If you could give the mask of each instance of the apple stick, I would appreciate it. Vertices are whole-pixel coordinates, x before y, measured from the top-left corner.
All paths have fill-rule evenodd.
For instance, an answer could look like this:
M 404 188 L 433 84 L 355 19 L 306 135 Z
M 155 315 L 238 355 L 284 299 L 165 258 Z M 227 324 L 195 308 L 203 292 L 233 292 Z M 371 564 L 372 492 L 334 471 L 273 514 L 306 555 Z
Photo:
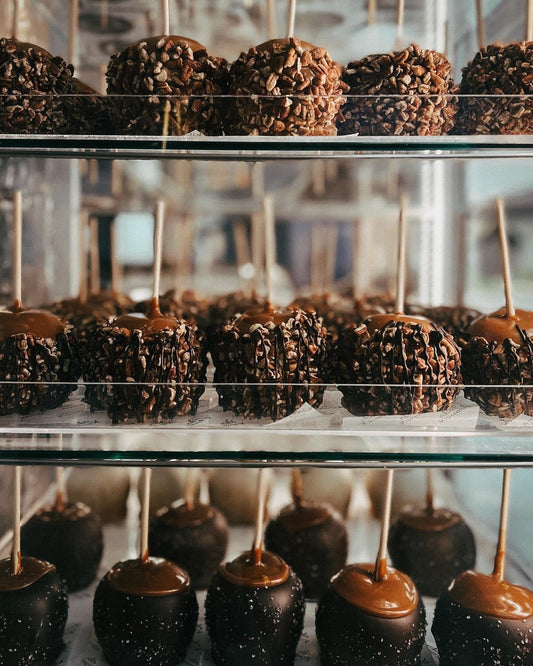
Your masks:
M 149 558 L 148 541 L 149 517 L 151 478 L 151 468 L 147 467 L 143 467 L 142 472 L 143 494 L 141 512 L 140 547 L 139 556 L 141 561 L 147 562 Z
M 501 583 L 504 579 L 505 556 L 507 533 L 511 474 L 511 469 L 503 469 L 502 495 L 501 500 L 500 521 L 497 550 L 494 563 L 493 576 Z
M 165 204 L 163 200 L 158 200 L 156 204 L 155 215 L 154 242 L 154 256 L 152 297 L 154 305 L 158 310 L 159 306 L 160 280 L 162 253 L 162 245 L 163 231 L 165 212 Z
M 303 499 L 303 490 L 301 470 L 298 468 L 292 468 L 291 487 L 291 492 L 294 504 L 299 507 L 302 503 Z
M 397 259 L 396 299 L 395 306 L 395 312 L 400 314 L 404 312 L 405 300 L 406 265 L 406 235 L 405 210 L 406 205 L 403 197 L 400 202 L 399 225 L 398 250 Z
M 321 230 L 317 224 L 313 224 L 311 230 L 311 241 L 310 264 L 310 286 L 311 294 L 314 295 L 318 294 L 321 282 L 319 278 L 320 270 L 320 252 Z
M 258 502 L 255 527 L 255 532 L 252 550 L 252 559 L 255 564 L 260 564 L 262 553 L 264 524 L 266 497 L 266 486 L 265 469 L 261 468 L 259 471 L 258 486 Z
M 371 25 L 375 24 L 376 19 L 377 1 L 378 0 L 368 0 L 368 8 L 367 21 L 367 25 Z
M 466 275 L 466 232 L 467 220 L 465 214 L 461 214 L 458 221 L 457 246 L 458 250 L 457 257 L 457 264 L 456 269 L 457 273 L 456 277 L 457 281 L 456 286 L 456 296 L 455 301 L 457 305 L 461 307 L 464 306 L 465 285 Z
M 13 469 L 13 514 L 12 518 L 13 532 L 13 541 L 11 557 L 11 570 L 13 575 L 18 575 L 21 570 L 21 557 L 20 534 L 21 493 L 21 466 L 15 466 Z
M 64 468 L 60 466 L 55 468 L 56 490 L 56 495 L 55 508 L 60 512 L 64 510 L 66 501 L 67 501 L 66 488 L 64 474 Z M 58 437 L 58 450 L 61 451 L 63 447 L 63 435 L 61 432 Z
M 485 41 L 484 31 L 483 8 L 482 0 L 476 0 L 476 15 L 477 29 L 478 49 L 480 50 L 484 47 Z
M 170 33 L 170 0 L 162 0 L 162 4 L 161 8 L 162 14 L 162 25 L 163 27 L 162 34 L 167 37 Z
M 397 28 L 396 47 L 401 50 L 403 43 L 403 32 L 404 16 L 404 12 L 405 0 L 398 0 L 397 11 Z
M 262 229 L 263 219 L 263 210 L 254 210 L 251 215 L 252 243 L 252 261 L 254 269 L 254 273 L 252 283 L 252 289 L 254 293 L 257 293 L 261 273 L 263 268 L 264 256 L 263 247 L 264 249 L 264 234 Z M 256 204 L 264 196 L 264 180 L 263 167 L 262 163 L 257 162 L 252 165 L 251 174 L 251 183 L 252 195 Z
M 357 218 L 352 221 L 352 298 L 355 302 L 360 297 L 359 288 L 359 269 L 358 271 L 360 244 L 361 240 L 359 232 L 362 221 Z
M 100 24 L 101 29 L 105 31 L 108 27 L 109 23 L 109 0 L 101 0 Z
M 188 510 L 193 510 L 195 503 L 195 496 L 198 483 L 198 474 L 199 470 L 195 468 L 188 467 L 186 471 L 185 487 L 184 494 L 185 504 Z
M 336 258 L 338 235 L 338 229 L 336 225 L 334 226 L 330 226 L 326 231 L 326 237 L 324 269 L 323 291 L 327 293 L 331 291 L 334 283 Z
M 390 522 L 391 505 L 392 499 L 393 477 L 393 469 L 387 469 L 384 502 L 383 507 L 379 549 L 375 565 L 374 578 L 376 582 L 382 580 L 386 573 L 387 567 L 387 545 Z
M 90 230 L 90 292 L 94 294 L 98 293 L 100 289 L 100 262 L 98 237 L 99 233 L 99 223 L 98 218 L 94 216 L 90 216 L 90 222 L 89 220 Z
M 85 303 L 87 300 L 87 262 L 86 239 L 86 232 L 89 219 L 88 212 L 84 209 L 80 211 L 79 224 L 79 271 L 80 275 L 79 294 L 79 299 L 81 303 Z
M 78 34 L 79 12 L 79 0 L 70 0 L 69 32 L 68 53 L 68 61 L 76 68 L 78 65 Z
M 294 35 L 295 16 L 296 8 L 296 0 L 289 0 L 288 4 L 287 21 L 287 38 L 291 39 Z
M 275 39 L 277 35 L 277 28 L 276 5 L 276 0 L 267 0 L 267 11 L 268 33 L 268 39 Z
M 13 191 L 13 216 L 14 236 L 13 259 L 13 299 L 15 307 L 22 307 L 22 194 L 20 190 Z
M 274 303 L 273 269 L 276 261 L 275 250 L 275 218 L 274 213 L 273 200 L 271 195 L 264 195 L 263 200 L 263 206 L 265 230 L 265 273 L 267 296 L 267 300 L 270 304 Z
M 115 220 L 112 220 L 110 227 L 110 252 L 111 274 L 111 290 L 113 294 L 119 293 L 119 288 L 120 280 L 119 278 L 120 270 L 116 256 L 116 237 Z
M 526 41 L 531 41 L 533 38 L 533 0 L 527 0 L 527 6 L 526 29 L 526 33 L 525 37 Z
M 20 0 L 13 0 L 13 10 L 12 31 L 12 35 L 13 39 L 17 38 L 19 30 L 20 16 Z
M 506 222 L 504 204 L 503 199 L 497 198 L 496 202 L 498 219 L 498 227 L 503 267 L 504 287 L 505 291 L 506 309 L 506 317 L 515 317 L 515 310 L 512 298 L 512 290 L 509 255 L 506 228 Z

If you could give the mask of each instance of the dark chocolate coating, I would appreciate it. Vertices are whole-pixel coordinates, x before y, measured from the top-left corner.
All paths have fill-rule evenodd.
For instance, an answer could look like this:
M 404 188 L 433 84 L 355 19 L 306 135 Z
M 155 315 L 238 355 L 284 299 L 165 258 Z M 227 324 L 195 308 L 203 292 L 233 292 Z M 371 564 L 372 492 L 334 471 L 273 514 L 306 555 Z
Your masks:
M 530 666 L 533 662 L 533 644 L 531 637 L 533 630 L 533 616 L 523 619 L 515 619 L 501 618 L 480 613 L 464 607 L 452 600 L 446 589 L 437 601 L 432 628 L 439 652 L 440 666 L 481 666 L 501 664 L 507 666 Z
M 83 503 L 69 503 L 60 511 L 50 506 L 41 508 L 21 529 L 21 547 L 24 554 L 50 562 L 56 566 L 58 572 L 64 579 L 70 592 L 84 588 L 91 583 L 95 576 L 102 557 L 103 547 L 103 536 L 100 518 Z
M 324 520 L 318 524 L 293 530 L 287 528 L 279 518 L 270 521 L 265 532 L 265 545 L 267 549 L 279 555 L 291 567 L 302 582 L 306 598 L 318 598 L 327 588 L 330 578 L 344 566 L 346 562 L 348 546 L 348 539 L 346 529 L 340 517 L 336 512 L 329 510 Z M 292 509 L 297 514 L 299 510 L 305 513 L 305 507 Z
M 271 587 L 249 587 L 233 584 L 222 577 L 220 573 L 215 574 L 208 591 L 205 604 L 207 626 L 211 642 L 213 659 L 217 665 L 230 666 L 249 664 L 256 666 L 280 666 L 293 664 L 297 646 L 302 631 L 305 605 L 302 583 L 291 570 L 288 579 L 282 584 Z
M 64 647 L 63 635 L 68 613 L 68 598 L 65 584 L 56 571 L 52 570 L 27 587 L 11 591 L 0 592 L 0 665 L 5 666 L 47 666 L 53 663 Z
M 228 538 L 228 528 L 226 519 L 220 511 L 214 507 L 210 507 L 212 511 L 207 519 L 200 523 L 180 527 L 173 525 L 169 516 L 173 508 L 169 507 L 158 513 L 155 519 L 151 522 L 149 532 L 149 550 L 152 555 L 162 557 L 172 561 L 185 569 L 190 576 L 192 586 L 197 589 L 203 589 L 207 587 L 226 553 Z
M 110 584 L 106 575 L 101 580 L 96 590 L 93 605 L 93 619 L 96 636 L 102 648 L 105 658 L 111 666 L 173 666 L 184 658 L 195 631 L 198 615 L 198 606 L 194 590 L 189 585 L 184 592 L 152 596 L 129 595 L 118 591 Z
M 407 524 L 400 519 L 391 525 L 388 540 L 388 550 L 394 567 L 407 574 L 414 582 L 420 594 L 436 597 L 460 573 L 475 566 L 476 548 L 473 535 L 469 527 L 462 519 L 444 530 L 429 530 L 419 529 Z
M 316 615 L 316 633 L 320 648 L 320 657 L 322 666 L 342 666 L 350 664 L 363 664 L 367 666 L 413 666 L 420 663 L 420 655 L 424 643 L 426 623 L 425 609 L 420 596 L 415 611 L 398 618 L 382 617 L 370 614 L 349 603 L 329 586 L 319 603 Z

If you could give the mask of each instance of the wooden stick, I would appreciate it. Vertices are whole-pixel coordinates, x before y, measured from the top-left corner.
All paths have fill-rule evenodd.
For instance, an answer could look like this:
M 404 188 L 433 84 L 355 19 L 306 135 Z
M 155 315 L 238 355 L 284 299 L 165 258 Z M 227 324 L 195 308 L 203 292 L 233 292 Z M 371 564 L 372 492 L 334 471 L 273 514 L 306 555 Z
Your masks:
M 338 227 L 335 225 L 328 228 L 326 232 L 326 251 L 324 277 L 323 289 L 326 294 L 331 291 L 334 283 L 335 275 L 336 258 L 338 238 Z
M 268 33 L 268 39 L 275 39 L 278 33 L 277 28 L 276 4 L 276 0 L 267 0 L 267 11 Z
M 234 223 L 232 228 L 236 257 L 236 263 L 239 268 L 250 262 L 250 251 L 246 226 L 245 222 L 243 220 L 239 220 Z
M 374 579 L 376 582 L 382 580 L 386 573 L 387 567 L 387 546 L 390 521 L 393 481 L 393 469 L 387 469 L 385 492 L 383 508 L 382 519 L 379 548 L 375 566 Z
M 21 466 L 15 466 L 13 469 L 13 514 L 12 518 L 13 532 L 13 543 L 11 557 L 11 570 L 13 575 L 18 575 L 21 570 L 21 557 L 20 534 L 21 493 Z
M 195 498 L 196 490 L 198 483 L 198 474 L 199 470 L 195 468 L 188 467 L 186 471 L 185 487 L 184 494 L 185 504 L 188 510 L 193 510 L 195 503 Z
M 403 34 L 404 14 L 405 0 L 398 0 L 397 11 L 397 27 L 396 48 L 401 49 L 403 45 Z
M 313 295 L 318 294 L 320 282 L 319 276 L 320 272 L 320 250 L 321 230 L 318 224 L 313 224 L 311 228 L 310 269 L 310 286 L 311 294 Z
M 84 209 L 80 210 L 79 225 L 79 270 L 80 274 L 79 295 L 79 299 L 81 303 L 85 303 L 87 300 L 87 261 L 86 238 L 86 233 L 89 220 L 88 211 Z
M 14 236 L 13 259 L 13 300 L 15 304 L 21 305 L 22 301 L 22 194 L 20 190 L 13 191 L 13 218 Z
M 376 19 L 377 1 L 378 0 L 368 0 L 367 25 L 371 25 L 375 24 Z
M 13 11 L 12 32 L 12 36 L 14 39 L 18 37 L 19 32 L 20 14 L 20 0 L 13 0 Z
M 466 233 L 467 219 L 465 214 L 461 214 L 458 221 L 457 240 L 457 248 L 456 283 L 456 294 L 455 301 L 458 307 L 464 307 L 466 272 L 467 269 L 466 262 L 467 257 L 466 252 Z
M 515 317 L 515 311 L 512 298 L 512 289 L 508 243 L 507 239 L 505 211 L 503 199 L 497 197 L 496 201 L 498 220 L 498 227 L 503 267 L 503 272 L 506 306 L 506 317 Z
M 352 298 L 355 302 L 359 297 L 359 277 L 358 264 L 360 245 L 360 226 L 362 221 L 358 219 L 354 219 L 352 223 Z
M 287 32 L 286 36 L 290 39 L 294 36 L 295 14 L 296 10 L 296 0 L 289 0 L 288 4 L 287 21 Z
M 406 237 L 405 210 L 406 204 L 403 196 L 400 203 L 399 225 L 397 264 L 396 297 L 395 313 L 404 313 L 405 295 L 406 271 Z
M 55 508 L 60 512 L 64 510 L 66 501 L 67 501 L 66 487 L 63 467 L 55 467 L 56 491 L 56 495 Z M 63 448 L 63 435 L 61 432 L 58 437 L 58 449 L 60 452 Z
M 320 197 L 325 195 L 326 189 L 326 173 L 325 162 L 321 160 L 322 161 L 313 161 L 311 169 L 312 169 L 312 191 L 314 196 Z
M 79 0 L 70 0 L 69 32 L 68 53 L 68 59 L 70 63 L 76 67 L 78 66 L 78 36 L 79 14 Z
M 112 293 L 119 293 L 119 275 L 120 271 L 117 260 L 116 255 L 116 235 L 115 222 L 114 218 L 111 222 L 109 231 L 110 235 L 110 248 L 111 280 L 111 289 Z
M 252 291 L 257 292 L 259 285 L 259 281 L 264 263 L 264 235 L 262 227 L 264 222 L 263 217 L 263 210 L 254 210 L 251 215 L 252 231 L 252 261 L 254 269 L 254 273 L 252 283 Z M 264 194 L 264 180 L 263 167 L 262 163 L 256 162 L 252 165 L 251 172 L 251 183 L 252 195 L 257 202 Z
M 263 200 L 264 223 L 265 229 L 265 274 L 267 297 L 267 301 L 272 304 L 274 300 L 273 269 L 276 261 L 275 250 L 275 217 L 274 213 L 273 200 L 271 195 L 264 195 Z
M 108 28 L 109 24 L 109 0 L 101 0 L 100 24 L 101 29 L 105 32 Z
M 163 29 L 162 34 L 167 37 L 170 33 L 170 0 L 162 0 L 162 5 L 161 9 L 162 13 L 162 23 Z
M 476 11 L 477 29 L 478 49 L 480 50 L 484 47 L 485 43 L 484 29 L 483 8 L 482 0 L 476 0 Z
M 434 494 L 433 475 L 433 471 L 431 468 L 427 468 L 426 473 L 426 480 L 427 484 L 426 493 L 426 508 L 428 512 L 433 512 L 434 508 Z
M 533 38 L 533 0 L 526 0 L 527 3 L 526 8 L 526 31 L 525 40 L 530 42 Z
M 303 499 L 303 490 L 302 477 L 300 468 L 292 468 L 291 485 L 291 492 L 294 504 L 298 507 L 302 505 Z
M 95 294 L 100 291 L 100 265 L 99 242 L 98 236 L 99 234 L 99 219 L 95 216 L 90 216 L 89 220 L 90 230 L 90 293 Z
M 165 202 L 162 200 L 158 200 L 156 204 L 155 215 L 154 242 L 154 255 L 153 278 L 153 290 L 152 295 L 158 305 L 159 302 L 161 265 L 162 257 L 162 245 L 163 231 L 165 212 Z
M 151 468 L 147 467 L 143 467 L 142 472 L 143 494 L 141 512 L 140 539 L 140 558 L 143 562 L 147 562 L 149 558 L 148 540 L 149 518 L 150 499 L 151 479 Z
M 501 500 L 500 521 L 497 550 L 494 563 L 493 576 L 501 583 L 504 579 L 505 556 L 507 533 L 510 491 L 511 469 L 503 469 L 502 495 Z
M 252 559 L 255 564 L 260 564 L 261 560 L 263 540 L 264 520 L 265 515 L 266 493 L 266 480 L 265 469 L 261 468 L 259 471 L 257 497 L 258 501 L 255 528 L 255 532 L 252 550 Z

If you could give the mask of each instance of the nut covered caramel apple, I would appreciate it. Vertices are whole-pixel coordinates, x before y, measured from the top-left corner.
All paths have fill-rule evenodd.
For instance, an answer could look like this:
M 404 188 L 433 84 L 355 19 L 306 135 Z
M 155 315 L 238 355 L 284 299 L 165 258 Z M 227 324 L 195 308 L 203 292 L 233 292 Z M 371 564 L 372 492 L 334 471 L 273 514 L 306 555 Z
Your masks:
M 68 600 L 66 586 L 53 565 L 24 555 L 20 560 L 20 572 L 13 574 L 11 558 L 0 561 L 0 663 L 4 666 L 20 666 L 24 664 L 33 664 L 41 666 L 51 666 L 64 648 L 63 635 L 68 613 Z
M 358 663 L 375 666 L 411 666 L 419 663 L 425 636 L 426 620 L 424 606 L 413 582 L 404 574 L 388 566 L 380 579 L 375 580 L 375 564 L 354 564 L 345 568 L 332 578 L 329 586 L 319 603 L 316 615 L 316 632 L 320 648 L 321 664 L 353 664 Z
M 209 587 L 205 603 L 207 628 L 211 642 L 212 656 L 217 666 L 233 666 L 237 664 L 272 665 L 288 666 L 294 663 L 296 648 L 302 632 L 305 604 L 302 584 L 298 578 L 281 558 L 267 551 L 258 553 L 247 551 L 233 561 L 220 566 Z
M 202 352 L 196 333 L 196 326 L 171 317 L 164 317 L 159 310 L 156 299 L 152 299 L 147 315 L 136 313 L 124 315 L 98 325 L 88 344 L 88 358 L 83 372 L 86 385 L 85 400 L 95 409 L 104 408 L 113 422 L 145 422 L 151 420 L 169 419 L 177 415 L 194 414 L 204 389 L 205 373 L 205 356 Z
M 462 306 L 438 306 L 423 309 L 423 315 L 436 323 L 452 336 L 459 345 L 462 345 L 469 325 L 476 319 L 483 314 L 475 309 Z
M 479 388 L 465 388 L 465 395 L 476 402 L 488 414 L 510 419 L 521 414 L 533 415 L 533 389 L 527 387 L 533 383 L 533 312 L 517 309 L 514 315 L 507 314 L 504 307 L 491 314 L 481 317 L 474 321 L 468 329 L 468 340 L 462 352 L 464 381 L 468 385 L 479 385 Z M 491 388 L 491 384 L 498 385 Z
M 531 99 L 533 92 L 533 42 L 519 42 L 506 45 L 496 44 L 489 45 L 481 49 L 463 70 L 459 100 L 459 109 L 456 119 L 455 134 L 531 134 L 533 130 L 533 105 Z
M 80 364 L 72 326 L 65 323 L 49 312 L 36 310 L 25 310 L 20 301 L 15 301 L 14 305 L 0 312 L 0 394 L 0 414 L 20 413 L 24 414 L 34 411 L 42 411 L 56 407 L 68 399 L 69 394 L 77 388 L 76 384 L 80 373 Z
M 350 62 L 343 72 L 343 80 L 349 87 L 347 98 L 341 109 L 338 124 L 339 134 L 380 135 L 392 136 L 405 135 L 438 135 L 447 133 L 452 127 L 456 106 L 450 95 L 455 91 L 451 71 L 451 64 L 443 54 L 411 44 L 405 49 L 395 53 L 371 55 L 357 61 Z
M 525 588 L 500 579 L 495 575 L 486 575 L 473 571 L 466 571 L 455 579 L 448 589 L 443 592 L 437 602 L 432 628 L 440 656 L 440 663 L 453 665 L 488 664 L 500 663 L 509 666 L 523 666 L 533 663 L 533 645 L 531 638 L 533 631 L 533 592 Z
M 0 43 L 0 93 L 2 100 L 0 107 L 0 133 L 59 133 L 65 130 L 67 121 L 65 115 L 64 100 L 62 96 L 70 92 L 70 88 L 73 68 L 59 57 L 54 57 L 40 46 L 19 41 L 14 38 L 1 38 Z
M 461 378 L 461 359 L 459 350 L 452 337 L 436 324 L 425 318 L 401 314 L 381 314 L 369 316 L 361 326 L 348 326 L 341 335 L 336 348 L 337 368 L 337 380 L 343 395 L 342 403 L 352 414 L 361 415 L 414 414 L 442 410 L 451 407 L 460 389 Z
M 107 92 L 110 97 L 112 119 L 118 131 L 125 134 L 183 135 L 195 130 L 210 135 L 222 134 L 221 111 L 224 100 L 220 97 L 227 94 L 227 63 L 224 59 L 209 56 L 204 46 L 193 40 L 180 36 L 168 35 L 145 39 L 129 46 L 123 51 L 112 56 L 107 72 Z
M 304 135 L 308 136 L 337 135 L 335 120 L 341 105 L 345 88 L 340 77 L 340 68 L 329 56 L 327 50 L 290 37 L 268 41 L 241 53 L 239 57 L 230 67 L 229 108 L 226 133 L 241 135 Z
M 276 311 L 268 305 L 263 309 L 250 310 L 227 323 L 218 333 L 211 353 L 215 367 L 215 382 L 220 404 L 225 411 L 230 410 L 245 417 L 280 419 L 292 413 L 306 402 L 313 406 L 320 405 L 325 390 L 323 368 L 326 350 L 326 330 L 316 313 L 308 313 L 298 309 Z
M 158 664 L 158 666 L 173 666 L 184 658 L 194 633 L 198 616 L 198 604 L 187 573 L 176 565 L 161 558 L 146 557 L 117 563 L 101 580 L 96 590 L 93 605 L 93 619 L 96 636 L 102 648 L 105 658 L 111 666 Z

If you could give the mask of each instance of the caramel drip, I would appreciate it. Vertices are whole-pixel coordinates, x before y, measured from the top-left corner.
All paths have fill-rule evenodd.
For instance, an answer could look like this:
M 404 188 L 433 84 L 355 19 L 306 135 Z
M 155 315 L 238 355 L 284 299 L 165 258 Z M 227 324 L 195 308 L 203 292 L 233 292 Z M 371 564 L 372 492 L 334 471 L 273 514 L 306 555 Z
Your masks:
M 183 503 L 175 504 L 167 508 L 160 510 L 157 514 L 158 519 L 167 525 L 178 528 L 183 528 L 197 526 L 206 522 L 212 518 L 214 512 L 211 505 L 197 503 L 190 507 L 184 502 Z
M 437 509 L 433 509 L 426 507 L 413 507 L 401 513 L 399 517 L 399 522 L 412 529 L 416 530 L 432 532 L 441 532 L 449 529 L 461 523 L 461 515 L 444 508 Z
M 332 578 L 331 583 L 332 587 L 337 594 L 354 606 L 367 613 L 375 616 L 389 618 L 398 618 L 408 615 L 414 611 L 418 603 L 418 594 L 415 586 L 411 579 L 394 568 L 387 568 L 379 582 L 374 579 L 375 564 L 366 563 L 350 565 L 342 570 Z
M 253 554 L 249 551 L 242 554 L 234 560 L 224 564 L 219 567 L 219 572 L 222 577 L 229 582 L 238 586 L 256 588 L 265 588 L 277 586 L 282 584 L 288 579 L 289 573 L 289 568 L 285 562 L 279 557 L 271 552 L 262 550 L 260 554 L 260 561 L 256 562 Z
M 300 503 L 294 503 L 283 508 L 278 516 L 278 520 L 285 529 L 290 532 L 295 532 L 307 529 L 321 524 L 331 517 L 332 514 L 327 505 L 303 501 Z
M 186 571 L 170 561 L 161 558 L 151 557 L 146 559 L 134 559 L 117 563 L 107 574 L 107 580 L 114 589 L 125 594 L 137 596 L 163 596 L 185 592 L 190 586 L 190 579 Z
M 64 331 L 65 325 L 58 317 L 46 311 L 34 310 L 24 310 L 20 301 L 16 301 L 13 306 L 0 312 L 0 340 L 4 341 L 15 335 L 22 334 L 31 335 L 37 338 L 50 339 L 56 338 L 58 334 Z
M 83 518 L 91 513 L 91 509 L 86 505 L 80 502 L 72 503 L 68 502 L 61 507 L 54 505 L 47 505 L 38 510 L 36 516 L 42 521 L 46 522 L 69 521 L 75 521 Z
M 409 324 L 413 326 L 420 326 L 425 330 L 429 332 L 435 330 L 436 326 L 432 321 L 424 317 L 407 315 L 399 313 L 382 313 L 380 314 L 374 314 L 368 317 L 364 322 L 369 333 L 371 336 L 376 330 L 385 328 L 389 322 L 401 322 Z
M 267 51 L 274 52 L 274 49 L 279 49 L 279 47 L 284 47 L 284 50 L 289 50 L 286 47 L 294 46 L 294 38 L 277 38 L 269 40 L 258 45 L 254 48 L 258 51 Z M 297 40 L 302 48 L 308 50 L 312 50 L 316 48 L 316 46 L 308 42 L 297 39 Z
M 533 615 L 533 592 L 524 587 L 511 584 L 505 581 L 500 581 L 496 575 L 486 575 L 473 571 L 466 571 L 458 576 L 452 583 L 449 589 L 449 595 L 453 601 L 475 612 L 500 618 L 514 620 L 526 619 Z
M 47 562 L 42 561 L 32 557 L 23 556 L 21 559 L 21 568 L 18 574 L 12 574 L 12 563 L 10 558 L 0 561 L 0 592 L 7 592 L 20 590 L 30 586 L 49 572 L 55 571 L 55 566 Z
M 180 323 L 176 318 L 163 316 L 159 308 L 158 299 L 152 298 L 147 309 L 147 315 L 140 313 L 133 313 L 122 315 L 113 320 L 113 326 L 129 331 L 139 330 L 144 335 L 152 335 L 166 329 L 175 330 L 179 327 Z
M 494 342 L 501 343 L 506 339 L 510 339 L 519 344 L 523 344 L 523 334 L 529 337 L 533 336 L 533 312 L 519 309 L 516 311 L 514 316 L 507 316 L 505 308 L 500 308 L 496 312 L 480 317 L 470 324 L 467 330 L 471 335 L 484 338 L 489 342 Z
M 150 50 L 157 48 L 157 44 L 163 39 L 167 42 L 170 41 L 175 44 L 185 45 L 190 47 L 194 53 L 201 51 L 206 51 L 206 47 L 197 41 L 186 37 L 174 35 L 167 36 L 159 36 L 151 37 L 144 39 L 138 41 L 133 47 L 145 42 Z
M 247 311 L 241 315 L 235 320 L 234 324 L 241 333 L 248 333 L 253 325 L 260 325 L 265 326 L 269 323 L 272 323 L 276 326 L 287 322 L 294 317 L 294 310 L 274 311 L 268 304 L 265 308 L 252 309 Z

